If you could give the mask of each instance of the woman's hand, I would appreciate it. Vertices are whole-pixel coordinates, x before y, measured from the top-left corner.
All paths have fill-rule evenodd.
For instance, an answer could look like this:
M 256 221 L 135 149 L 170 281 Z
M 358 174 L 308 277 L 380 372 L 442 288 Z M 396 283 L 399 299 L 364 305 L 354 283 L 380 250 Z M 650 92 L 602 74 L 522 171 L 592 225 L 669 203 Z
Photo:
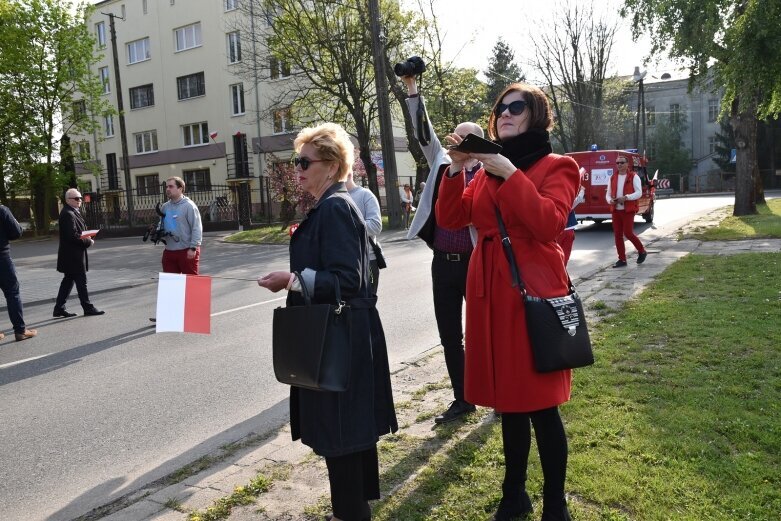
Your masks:
M 470 156 L 482 162 L 484 168 L 487 172 L 503 178 L 505 180 L 512 176 L 516 172 L 517 167 L 511 163 L 509 159 L 500 154 L 479 154 L 475 153 Z
M 275 293 L 286 288 L 290 280 L 291 274 L 290 272 L 280 271 L 272 272 L 262 277 L 257 279 L 258 285 L 267 289 Z
M 450 172 L 455 173 L 460 172 L 464 165 L 471 157 L 470 153 L 461 152 L 451 149 L 447 152 L 451 160 Z M 459 145 L 464 138 L 455 133 L 451 133 L 444 137 L 448 145 Z

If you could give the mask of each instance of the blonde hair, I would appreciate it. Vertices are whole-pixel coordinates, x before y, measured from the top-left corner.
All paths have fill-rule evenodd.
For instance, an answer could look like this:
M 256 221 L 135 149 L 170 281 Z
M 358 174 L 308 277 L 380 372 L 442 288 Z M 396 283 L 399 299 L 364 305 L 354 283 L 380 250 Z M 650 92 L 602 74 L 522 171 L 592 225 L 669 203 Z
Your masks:
M 294 150 L 299 154 L 303 146 L 308 143 L 317 149 L 320 159 L 337 162 L 338 166 L 337 181 L 345 181 L 354 164 L 354 147 L 347 133 L 340 125 L 333 123 L 324 123 L 314 127 L 308 127 L 301 130 L 294 141 Z
M 548 99 L 544 92 L 538 87 L 524 83 L 513 83 L 503 90 L 496 99 L 491 111 L 488 122 L 488 134 L 490 138 L 494 140 L 498 138 L 498 134 L 496 126 L 499 118 L 496 115 L 495 110 L 507 94 L 514 91 L 521 93 L 522 97 L 527 104 L 526 110 L 529 111 L 529 129 L 535 129 L 550 130 L 553 126 L 553 118 L 552 113 Z

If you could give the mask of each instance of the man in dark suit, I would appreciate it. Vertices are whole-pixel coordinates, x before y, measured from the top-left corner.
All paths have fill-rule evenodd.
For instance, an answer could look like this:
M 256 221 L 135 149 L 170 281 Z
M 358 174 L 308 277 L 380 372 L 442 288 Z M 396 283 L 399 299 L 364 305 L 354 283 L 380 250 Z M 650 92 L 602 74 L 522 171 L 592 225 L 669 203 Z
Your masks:
M 94 244 L 93 238 L 81 238 L 82 232 L 87 230 L 86 224 L 79 211 L 83 200 L 81 193 L 76 188 L 70 188 L 65 195 L 65 204 L 59 216 L 59 227 L 60 239 L 57 263 L 57 271 L 64 274 L 57 297 L 52 317 L 73 317 L 77 314 L 68 312 L 65 308 L 65 303 L 71 292 L 75 283 L 80 301 L 85 316 L 101 315 L 105 312 L 99 310 L 90 302 L 87 287 L 88 256 L 87 249 Z

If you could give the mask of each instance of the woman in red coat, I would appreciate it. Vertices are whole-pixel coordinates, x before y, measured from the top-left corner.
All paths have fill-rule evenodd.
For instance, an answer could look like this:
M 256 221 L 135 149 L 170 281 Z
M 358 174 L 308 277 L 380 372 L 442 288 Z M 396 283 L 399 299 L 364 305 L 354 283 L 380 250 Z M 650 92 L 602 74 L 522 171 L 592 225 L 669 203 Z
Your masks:
M 564 491 L 567 459 L 567 439 L 557 407 L 570 398 L 571 370 L 539 374 L 534 370 L 521 293 L 512 287 L 510 269 L 503 252 L 495 210 L 498 206 L 506 226 L 523 280 L 530 295 L 544 298 L 565 295 L 569 288 L 563 253 L 555 240 L 564 228 L 579 186 L 578 166 L 572 158 L 552 154 L 548 131 L 553 125 L 550 107 L 544 93 L 534 86 L 517 83 L 511 85 L 498 97 L 489 119 L 489 136 L 503 146 L 502 154 L 468 154 L 451 151 L 452 164 L 442 182 L 436 208 L 437 221 L 447 228 L 460 228 L 472 223 L 478 231 L 478 242 L 470 261 L 467 284 L 465 396 L 470 403 L 491 407 L 502 413 L 502 429 L 506 465 L 502 499 L 494 518 L 499 521 L 529 514 L 533 507 L 525 489 L 526 471 L 533 424 L 544 476 L 542 521 L 569 520 Z M 465 190 L 463 163 L 469 157 L 482 161 L 484 167 Z M 462 138 L 452 133 L 447 140 L 456 145 Z

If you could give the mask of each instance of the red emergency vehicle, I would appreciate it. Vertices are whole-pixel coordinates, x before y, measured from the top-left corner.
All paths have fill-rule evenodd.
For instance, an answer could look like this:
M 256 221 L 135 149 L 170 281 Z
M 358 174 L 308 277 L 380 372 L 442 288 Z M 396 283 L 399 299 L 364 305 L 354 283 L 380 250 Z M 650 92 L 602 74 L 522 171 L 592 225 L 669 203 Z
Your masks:
M 617 175 L 616 160 L 619 154 L 626 156 L 633 172 L 640 177 L 643 192 L 641 197 L 638 201 L 639 205 L 638 215 L 642 216 L 646 223 L 653 223 L 655 200 L 655 180 L 649 177 L 647 170 L 647 159 L 635 151 L 617 150 L 597 150 L 599 151 L 574 152 L 565 154 L 574 158 L 581 168 L 582 176 L 582 184 L 585 190 L 584 197 L 584 202 L 575 207 L 577 221 L 591 220 L 598 223 L 611 218 L 611 211 L 606 199 L 606 194 L 610 179 L 612 175 Z

